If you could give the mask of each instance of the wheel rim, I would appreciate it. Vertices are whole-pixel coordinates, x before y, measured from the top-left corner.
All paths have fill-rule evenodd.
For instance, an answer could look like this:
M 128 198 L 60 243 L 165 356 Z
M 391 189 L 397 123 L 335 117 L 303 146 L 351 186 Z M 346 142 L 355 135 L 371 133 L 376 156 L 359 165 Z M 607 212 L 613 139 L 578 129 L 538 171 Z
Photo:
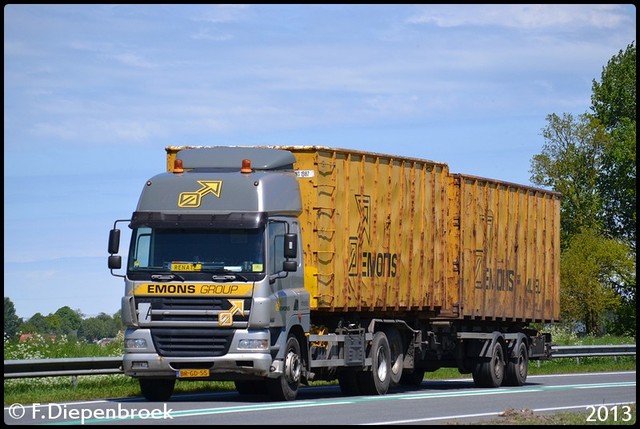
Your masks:
M 526 377 L 527 373 L 526 352 L 526 350 L 522 347 L 521 346 L 520 352 L 518 356 L 517 368 L 520 376 L 524 379 Z
M 378 361 L 377 373 L 378 379 L 382 381 L 386 380 L 387 376 L 388 376 L 387 369 L 388 364 L 387 363 L 386 356 L 382 347 L 380 347 L 377 352 L 377 363 Z
M 493 368 L 495 377 L 499 380 L 503 377 L 504 370 L 504 366 L 502 362 L 502 353 L 501 348 L 498 344 L 497 347 L 496 352 L 494 358 L 494 363 Z
M 289 352 L 285 360 L 285 376 L 289 383 L 296 383 L 300 380 L 301 372 L 301 368 L 300 359 L 298 355 L 293 352 Z

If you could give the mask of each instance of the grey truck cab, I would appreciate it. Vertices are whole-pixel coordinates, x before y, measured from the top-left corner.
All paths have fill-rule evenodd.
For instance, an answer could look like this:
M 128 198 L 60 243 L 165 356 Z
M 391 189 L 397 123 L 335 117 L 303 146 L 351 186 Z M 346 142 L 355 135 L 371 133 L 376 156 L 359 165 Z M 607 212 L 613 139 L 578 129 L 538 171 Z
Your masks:
M 302 337 L 309 328 L 309 295 L 303 286 L 303 261 L 298 253 L 300 232 L 298 217 L 302 209 L 297 179 L 293 170 L 294 156 L 284 149 L 220 147 L 184 149 L 177 153 L 174 166 L 148 180 L 142 190 L 137 207 L 130 219 L 116 221 L 109 240 L 109 267 L 112 273 L 125 279 L 125 294 L 122 300 L 122 317 L 126 327 L 123 372 L 138 379 L 144 396 L 150 400 L 167 400 L 172 394 L 176 380 L 234 380 L 239 392 L 267 388 L 276 398 L 294 399 L 298 384 L 305 375 L 301 360 Z M 116 227 L 119 222 L 129 222 L 131 237 L 125 274 L 113 273 L 123 265 L 118 252 L 120 232 Z

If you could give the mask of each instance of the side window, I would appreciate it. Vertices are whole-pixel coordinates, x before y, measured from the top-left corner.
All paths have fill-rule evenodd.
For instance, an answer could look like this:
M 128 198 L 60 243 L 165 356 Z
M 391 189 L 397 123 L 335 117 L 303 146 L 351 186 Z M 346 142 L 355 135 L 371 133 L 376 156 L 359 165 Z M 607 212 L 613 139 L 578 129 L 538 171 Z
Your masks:
M 130 263 L 133 265 L 129 268 L 146 268 L 150 266 L 151 228 L 141 227 L 136 230 L 134 238 L 135 241 L 132 247 L 132 253 L 130 256 Z
M 282 271 L 284 259 L 283 252 L 284 254 L 284 244 L 285 224 L 281 222 L 275 222 L 273 223 L 269 223 L 269 259 L 268 263 L 270 273 L 276 273 Z

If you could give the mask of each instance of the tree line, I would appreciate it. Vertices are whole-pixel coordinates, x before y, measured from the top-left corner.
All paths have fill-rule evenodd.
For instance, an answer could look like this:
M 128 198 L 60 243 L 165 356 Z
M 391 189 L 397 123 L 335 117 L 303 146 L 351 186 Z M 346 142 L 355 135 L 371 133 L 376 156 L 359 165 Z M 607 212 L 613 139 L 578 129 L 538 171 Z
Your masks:
M 616 55 L 603 67 L 600 81 L 593 79 L 590 111 L 576 117 L 569 113 L 548 115 L 542 133 L 545 142 L 541 153 L 531 159 L 531 183 L 561 192 L 561 315 L 564 321 L 582 325 L 589 334 L 602 334 L 635 335 L 636 327 L 636 56 L 636 47 L 634 41 Z
M 40 313 L 35 314 L 26 321 L 17 316 L 14 305 L 10 298 L 4 296 L 4 334 L 5 340 L 17 340 L 21 334 L 39 334 L 48 338 L 63 336 L 89 342 L 94 342 L 103 338 L 113 338 L 117 336 L 118 332 L 123 330 L 123 325 L 119 311 L 112 315 L 101 313 L 94 317 L 85 318 L 80 310 L 73 310 L 67 306 L 63 306 L 56 311 L 45 316 Z

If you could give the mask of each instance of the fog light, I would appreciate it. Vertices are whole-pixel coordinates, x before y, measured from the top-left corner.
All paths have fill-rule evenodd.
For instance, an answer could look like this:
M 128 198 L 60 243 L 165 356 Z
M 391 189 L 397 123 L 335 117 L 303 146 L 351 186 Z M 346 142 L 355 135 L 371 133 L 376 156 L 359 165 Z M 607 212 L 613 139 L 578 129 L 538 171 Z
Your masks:
M 241 339 L 238 343 L 238 350 L 266 350 L 269 348 L 269 344 L 268 340 L 264 339 Z
M 141 338 L 135 339 L 136 338 L 132 339 L 125 339 L 125 348 L 146 348 L 147 344 L 145 339 L 139 339 Z
M 132 364 L 132 369 L 148 369 L 149 365 L 147 361 L 133 361 Z

